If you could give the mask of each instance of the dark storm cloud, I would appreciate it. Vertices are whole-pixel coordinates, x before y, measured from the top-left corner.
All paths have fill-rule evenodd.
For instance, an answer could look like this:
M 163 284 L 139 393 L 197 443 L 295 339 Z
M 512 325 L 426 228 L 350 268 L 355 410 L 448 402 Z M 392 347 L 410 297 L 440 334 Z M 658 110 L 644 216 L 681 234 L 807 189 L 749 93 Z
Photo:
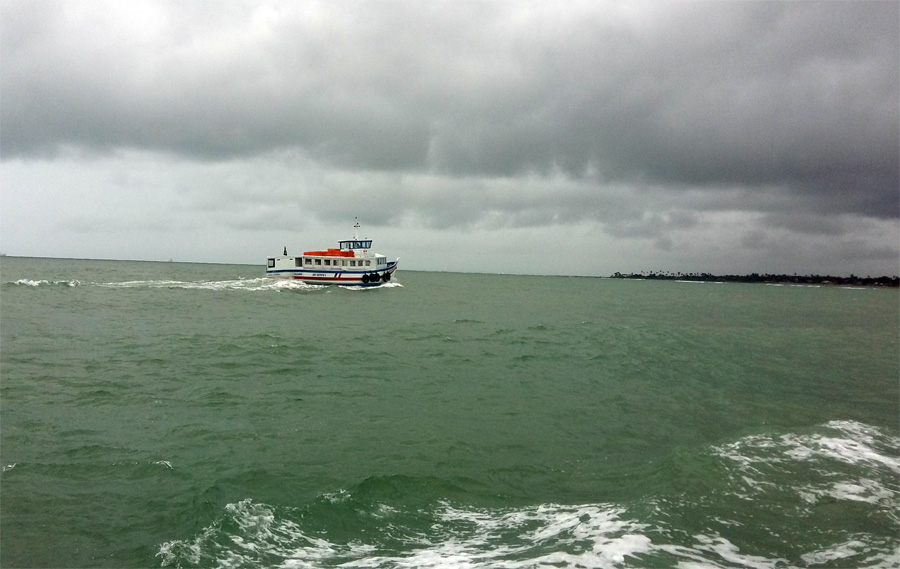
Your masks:
M 683 208 L 732 200 L 737 209 L 772 208 L 785 203 L 820 214 L 853 213 L 882 218 L 898 217 L 900 141 L 900 46 L 897 2 L 812 2 L 586 3 L 472 2 L 274 3 L 2 1 L 2 85 L 0 149 L 4 158 L 51 157 L 67 145 L 109 152 L 124 148 L 160 151 L 202 161 L 217 161 L 290 149 L 326 167 L 391 176 L 434 174 L 473 182 L 461 199 L 449 201 L 439 186 L 393 191 L 388 183 L 360 188 L 345 197 L 372 196 L 434 218 L 435 227 L 506 210 L 519 225 L 585 210 L 605 184 L 653 185 L 680 196 Z M 558 193 L 481 186 L 477 179 L 553 178 L 558 172 L 587 184 Z M 606 190 L 616 215 L 627 207 Z M 697 190 L 704 188 L 723 194 L 715 198 Z

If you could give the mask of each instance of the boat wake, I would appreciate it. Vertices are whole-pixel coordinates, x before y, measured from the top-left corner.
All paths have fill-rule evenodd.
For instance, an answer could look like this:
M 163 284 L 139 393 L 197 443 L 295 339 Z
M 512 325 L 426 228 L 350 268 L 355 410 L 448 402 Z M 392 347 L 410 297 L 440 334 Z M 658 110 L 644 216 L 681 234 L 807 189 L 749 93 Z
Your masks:
M 108 288 L 120 288 L 177 289 L 223 291 L 232 290 L 255 291 L 309 290 L 320 290 L 322 286 L 310 285 L 285 279 L 274 279 L 262 277 L 258 278 L 215 281 L 188 281 L 166 280 L 143 280 L 119 282 L 97 283 L 97 286 Z
M 338 287 L 347 290 L 354 290 L 358 291 L 367 290 L 373 290 L 387 288 L 402 288 L 403 285 L 396 281 L 387 282 L 375 285 L 369 285 L 365 286 L 359 285 L 344 285 Z
M 52 281 L 48 280 L 20 279 L 6 283 L 13 286 L 38 287 L 74 287 L 83 285 L 79 280 L 56 280 Z
M 110 282 L 83 282 L 76 280 L 43 280 L 23 279 L 7 282 L 8 285 L 34 288 L 43 287 L 68 287 L 91 286 L 113 289 L 171 289 L 225 291 L 235 290 L 256 292 L 257 291 L 319 291 L 329 289 L 327 285 L 306 284 L 297 280 L 261 277 L 248 279 L 191 281 L 169 280 L 141 280 Z M 358 286 L 354 285 L 338 287 L 347 290 L 371 290 L 385 288 L 403 287 L 399 282 L 389 282 L 374 286 Z

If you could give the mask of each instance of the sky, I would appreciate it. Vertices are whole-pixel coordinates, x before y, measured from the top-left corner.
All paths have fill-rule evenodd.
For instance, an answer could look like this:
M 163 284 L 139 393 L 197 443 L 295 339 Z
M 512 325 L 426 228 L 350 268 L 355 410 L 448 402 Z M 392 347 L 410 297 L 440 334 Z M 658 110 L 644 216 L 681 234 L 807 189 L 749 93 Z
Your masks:
M 816 274 L 890 276 L 900 273 L 900 7 L 896 1 L 688 1 L 272 0 L 0 0 L 0 250 L 7 255 L 259 264 L 269 255 L 330 247 L 351 236 L 356 218 L 377 251 L 414 270 L 606 276 L 641 271 Z

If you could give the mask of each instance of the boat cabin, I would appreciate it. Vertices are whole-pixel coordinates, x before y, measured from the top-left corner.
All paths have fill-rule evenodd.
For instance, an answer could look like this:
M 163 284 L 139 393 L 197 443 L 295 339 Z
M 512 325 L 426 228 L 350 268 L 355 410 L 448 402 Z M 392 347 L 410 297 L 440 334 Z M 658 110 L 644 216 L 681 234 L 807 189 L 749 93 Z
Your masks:
M 367 250 L 371 248 L 372 240 L 344 240 L 339 242 L 339 247 L 341 251 L 347 251 L 360 249 Z
M 355 271 L 382 268 L 387 265 L 387 258 L 381 255 L 376 255 L 366 258 L 362 258 L 341 254 L 337 251 L 332 250 L 327 252 L 309 251 L 302 256 L 290 257 L 268 257 L 267 268 L 281 268 L 296 267 L 320 269 L 326 267 L 336 270 L 346 270 Z

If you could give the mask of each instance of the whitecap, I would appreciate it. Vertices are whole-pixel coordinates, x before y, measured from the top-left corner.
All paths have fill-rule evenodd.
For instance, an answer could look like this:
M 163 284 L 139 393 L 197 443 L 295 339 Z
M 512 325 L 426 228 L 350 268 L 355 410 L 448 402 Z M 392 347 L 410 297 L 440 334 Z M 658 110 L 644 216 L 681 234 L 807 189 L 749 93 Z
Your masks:
M 700 534 L 694 536 L 696 543 L 695 548 L 700 551 L 708 552 L 730 564 L 753 569 L 769 569 L 785 565 L 787 560 L 778 558 L 774 559 L 741 553 L 740 549 L 728 540 L 718 535 L 714 536 Z
M 516 569 L 546 565 L 609 568 L 617 567 L 630 557 L 651 551 L 651 540 L 641 533 L 644 526 L 622 518 L 623 510 L 604 505 L 569 506 L 550 504 L 518 509 L 497 510 L 462 508 L 443 503 L 433 512 L 434 522 L 426 534 L 407 536 L 407 551 L 397 552 L 393 545 L 382 551 L 378 543 L 365 543 L 356 539 L 342 544 L 307 532 L 296 523 L 277 513 L 273 507 L 247 499 L 225 506 L 230 523 L 216 522 L 193 539 L 169 541 L 161 545 L 157 554 L 164 566 L 179 565 L 185 561 L 194 564 L 216 564 L 220 566 L 252 566 L 275 557 L 283 560 L 276 566 L 286 568 L 312 568 L 323 564 L 373 568 L 390 567 L 430 568 L 455 567 Z M 373 509 L 377 518 L 389 518 L 398 511 L 387 505 Z M 340 492 L 325 497 L 343 502 L 347 494 Z M 222 529 L 236 526 L 238 531 Z
M 20 280 L 13 281 L 12 284 L 16 285 L 36 287 L 42 284 L 49 284 L 49 282 L 45 280 L 18 279 Z
M 792 461 L 800 462 L 821 459 L 832 459 L 848 464 L 873 466 L 877 468 L 886 467 L 900 474 L 900 457 L 896 456 L 896 449 L 900 448 L 900 439 L 886 436 L 876 428 L 853 421 L 832 421 L 823 426 L 827 429 L 838 432 L 839 436 L 829 436 L 818 433 L 811 434 L 753 435 L 732 443 L 715 447 L 714 453 L 738 464 L 744 473 L 757 473 L 762 465 L 783 465 Z M 889 454 L 886 448 L 892 449 Z
M 158 547 L 163 566 L 197 565 L 227 567 L 271 566 L 295 569 L 334 566 L 376 569 L 389 568 L 416 568 L 521 569 L 550 566 L 554 567 L 611 569 L 626 566 L 676 566 L 682 569 L 733 567 L 760 569 L 795 566 L 801 557 L 790 560 L 753 550 L 742 550 L 724 528 L 741 527 L 742 520 L 716 518 L 713 525 L 725 536 L 712 527 L 673 543 L 664 536 L 679 536 L 679 532 L 662 521 L 671 517 L 664 507 L 653 516 L 657 521 L 636 521 L 625 506 L 601 503 L 568 505 L 551 503 L 519 507 L 482 508 L 440 501 L 426 511 L 392 504 L 357 502 L 352 492 L 341 490 L 321 496 L 316 508 L 339 509 L 343 515 L 360 516 L 359 523 L 370 524 L 374 521 L 387 532 L 363 531 L 337 540 L 315 523 L 307 525 L 305 512 L 292 508 L 278 508 L 248 499 L 226 505 L 224 516 L 192 538 L 167 542 Z M 797 463 L 780 436 L 751 436 L 718 449 L 723 456 L 738 463 L 735 485 L 743 482 L 756 499 L 774 485 L 764 472 L 771 466 L 788 469 Z M 821 482 L 790 488 L 776 487 L 775 492 L 796 491 L 804 501 L 813 502 L 825 498 L 890 507 L 897 500 L 892 490 L 871 477 L 822 477 Z M 851 561 L 875 567 L 890 566 L 883 549 L 874 548 L 881 538 L 861 533 L 843 543 L 844 533 L 836 543 L 803 554 L 802 560 L 809 564 Z M 866 425 L 831 425 L 865 435 Z M 796 435 L 808 443 L 815 435 Z M 415 526 L 405 522 L 411 514 L 416 519 Z M 877 430 L 868 433 L 878 439 Z
M 857 538 L 852 538 L 844 542 L 812 552 L 800 556 L 810 566 L 833 565 L 835 561 L 861 556 L 870 550 L 870 546 Z M 893 554 L 883 559 L 872 559 L 864 565 L 870 567 L 900 567 L 900 545 Z
M 829 458 L 849 464 L 866 464 L 876 466 L 886 466 L 900 475 L 900 456 L 883 454 L 878 447 L 882 440 L 895 449 L 900 446 L 900 440 L 890 437 L 886 437 L 872 427 L 853 421 L 833 421 L 826 424 L 827 428 L 838 431 L 841 436 L 833 437 L 818 434 L 801 436 L 790 434 L 781 436 L 781 443 L 786 446 L 785 455 L 796 460 L 809 460 L 817 458 Z
M 822 485 L 808 485 L 798 488 L 798 493 L 807 502 L 813 504 L 824 498 L 839 500 L 861 502 L 872 504 L 882 504 L 889 507 L 895 498 L 895 492 L 876 481 L 864 477 L 854 481 L 843 481 Z

